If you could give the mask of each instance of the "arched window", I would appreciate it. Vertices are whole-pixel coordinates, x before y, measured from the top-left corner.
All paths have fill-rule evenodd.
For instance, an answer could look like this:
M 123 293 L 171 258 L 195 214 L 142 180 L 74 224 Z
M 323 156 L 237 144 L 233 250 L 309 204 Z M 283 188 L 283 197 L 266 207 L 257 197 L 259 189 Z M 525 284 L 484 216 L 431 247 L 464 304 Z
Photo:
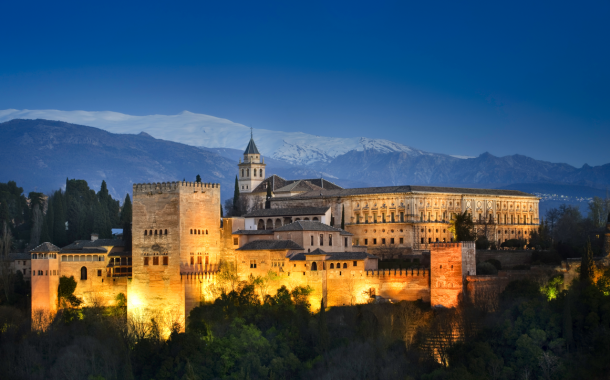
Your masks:
M 261 218 L 258 223 L 257 228 L 259 230 L 264 230 L 265 228 L 265 224 L 263 220 Z
M 282 226 L 282 222 L 281 219 L 277 218 L 279 219 L 276 219 L 275 223 L 275 227 L 278 228 Z
M 81 269 L 81 280 L 87 280 L 87 268 L 83 266 Z
M 317 271 L 317 263 L 315 262 L 313 262 L 311 266 L 311 270 L 313 271 Z
M 201 230 L 197 230 L 199 235 L 200 233 L 201 235 Z
M 194 265 L 194 257 L 191 257 L 190 260 L 190 264 L 193 265 Z
M 193 230 L 191 228 L 190 230 L 190 234 L 193 234 Z
M 154 230 L 154 235 L 157 235 L 157 230 Z
M 313 217 L 312 221 L 319 221 L 318 217 Z
M 268 219 L 266 223 L 266 229 L 268 230 L 272 230 L 274 228 L 273 225 L 273 221 L 272 219 Z
M 149 236 L 150 234 L 152 237 L 153 233 L 151 229 L 149 232 Z
M 166 228 L 164 233 L 166 236 L 168 232 Z
M 254 177 L 258 176 L 257 175 L 257 170 L 255 169 L 254 168 L 253 173 Z
M 205 233 L 207 235 L 208 235 L 208 231 L 206 228 Z
M 147 230 L 144 231 L 144 236 L 147 236 Z
M 332 262 L 330 265 L 330 269 L 334 269 L 334 265 Z
M 310 218 L 306 217 L 302 220 L 307 221 L 309 221 L 309 219 Z
M 260 177 L 263 177 L 263 169 L 260 169 Z
M 343 263 L 343 268 L 347 268 L 347 263 Z

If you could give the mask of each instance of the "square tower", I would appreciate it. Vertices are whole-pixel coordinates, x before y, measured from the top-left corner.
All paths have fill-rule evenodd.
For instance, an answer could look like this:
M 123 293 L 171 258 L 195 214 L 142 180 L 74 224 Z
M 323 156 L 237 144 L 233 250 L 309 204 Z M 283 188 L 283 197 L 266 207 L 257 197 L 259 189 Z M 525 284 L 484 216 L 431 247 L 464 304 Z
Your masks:
M 135 184 L 133 189 L 132 250 L 132 280 L 128 287 L 128 315 L 135 318 L 144 318 L 144 322 L 149 322 L 151 318 L 155 318 L 163 334 L 167 335 L 175 323 L 181 324 L 183 330 L 187 314 L 185 299 L 185 284 L 181 274 L 190 267 L 194 257 L 205 256 L 208 268 L 218 267 L 221 238 L 220 223 L 220 184 L 181 182 L 167 183 Z

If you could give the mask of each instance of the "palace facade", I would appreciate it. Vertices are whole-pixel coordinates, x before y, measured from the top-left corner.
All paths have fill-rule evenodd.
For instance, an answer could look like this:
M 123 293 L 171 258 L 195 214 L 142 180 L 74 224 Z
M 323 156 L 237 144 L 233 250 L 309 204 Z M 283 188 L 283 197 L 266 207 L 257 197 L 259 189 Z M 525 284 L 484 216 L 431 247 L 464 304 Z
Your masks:
M 435 306 L 451 307 L 456 305 L 467 275 L 477 274 L 474 242 L 453 242 L 448 223 L 456 213 L 469 212 L 477 221 L 478 234 L 483 231 L 495 241 L 528 236 L 538 225 L 538 198 L 517 191 L 410 186 L 346 189 L 323 179 L 287 180 L 275 175 L 265 178 L 265 164 L 252 138 L 238 166 L 239 185 L 253 210 L 241 217 L 220 218 L 220 184 L 184 182 L 134 184 L 133 192 L 132 250 L 126 251 L 124 241 L 96 239 L 94 235 L 90 241 L 77 241 L 62 249 L 46 242 L 31 251 L 32 267 L 32 313 L 56 312 L 60 306 L 56 295 L 60 276 L 73 276 L 77 282 L 75 295 L 83 299 L 85 305 L 113 305 L 120 293 L 126 296 L 128 317 L 148 321 L 154 317 L 166 335 L 176 323 L 184 326 L 190 310 L 206 301 L 212 301 L 221 287 L 231 288 L 218 277 L 221 270 L 232 271 L 241 282 L 259 276 L 268 278 L 270 294 L 283 285 L 291 289 L 297 286 L 311 286 L 310 302 L 313 307 L 358 304 L 381 298 L 395 300 L 423 300 Z M 408 269 L 379 269 L 379 259 L 396 256 L 406 258 L 414 264 Z M 270 186 L 272 198 L 264 199 Z

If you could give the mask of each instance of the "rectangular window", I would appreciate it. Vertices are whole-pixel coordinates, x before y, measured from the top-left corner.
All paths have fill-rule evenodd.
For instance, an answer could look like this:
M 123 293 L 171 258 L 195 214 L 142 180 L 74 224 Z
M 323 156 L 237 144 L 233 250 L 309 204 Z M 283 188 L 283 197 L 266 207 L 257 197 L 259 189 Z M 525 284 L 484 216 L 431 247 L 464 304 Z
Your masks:
M 168 258 L 169 257 L 165 256 L 163 258 L 163 265 L 168 265 Z
M 353 266 L 357 266 L 357 261 L 353 261 Z
M 321 234 L 319 235 L 320 245 L 321 246 L 323 246 L 323 236 L 325 235 Z
M 428 238 L 428 243 L 431 243 L 431 238 Z
M 424 243 L 424 239 L 422 236 L 421 241 L 422 245 Z
M 203 257 L 199 256 L 197 258 L 197 264 L 201 265 L 202 263 L 202 258 Z
M 314 244 L 314 239 L 313 235 L 309 237 L 311 238 L 310 241 L 312 242 L 309 244 L 313 246 Z
M 233 241 L 233 243 L 236 247 L 239 243 L 239 239 L 238 238 L 234 238 Z
M 364 239 L 364 244 L 367 245 L 368 245 L 368 239 Z
M 347 247 L 348 245 L 348 240 L 346 237 L 344 241 L 344 246 Z
M 332 246 L 332 234 L 329 234 L 329 246 Z
M 382 238 L 382 245 L 385 245 L 386 243 L 386 239 L 384 238 Z
M 395 222 L 395 214 L 393 213 L 391 213 L 391 222 Z
M 382 222 L 385 223 L 386 221 L 385 214 L 382 214 Z
M 157 257 L 153 257 L 153 265 L 159 265 L 159 258 Z
M 400 214 L 400 222 L 404 222 L 404 214 L 402 211 Z
M 144 265 L 147 266 L 149 265 L 149 259 L 150 258 L 146 257 L 144 259 Z
M 391 245 L 395 244 L 394 238 L 391 238 L 390 240 L 390 244 L 393 244 Z
M 256 260 L 250 260 L 250 267 L 251 269 L 255 269 L 257 267 Z
M 99 269 L 97 271 L 97 276 L 100 277 L 102 276 L 102 271 L 103 270 Z
M 377 240 L 375 237 L 373 240 L 373 244 L 376 245 L 377 244 Z
M 404 239 L 403 238 L 399 238 L 399 244 L 404 244 Z

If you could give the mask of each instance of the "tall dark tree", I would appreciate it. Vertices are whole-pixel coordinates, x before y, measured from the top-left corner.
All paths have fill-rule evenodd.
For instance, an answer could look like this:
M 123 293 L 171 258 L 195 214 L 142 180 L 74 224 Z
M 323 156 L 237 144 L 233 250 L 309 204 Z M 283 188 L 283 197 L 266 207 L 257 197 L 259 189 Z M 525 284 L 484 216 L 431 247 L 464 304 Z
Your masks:
M 324 303 L 324 299 L 322 297 L 320 305 L 320 310 L 318 314 L 318 349 L 319 353 L 324 353 L 328 349 L 329 343 L 329 335 L 325 307 Z
M 595 266 L 593 258 L 593 252 L 591 248 L 591 242 L 587 241 L 585 252 L 583 253 L 581 261 L 580 275 L 580 279 L 582 283 L 589 284 L 592 282 L 594 275 L 594 270 Z
M 196 176 L 196 181 L 197 183 L 201 183 L 201 177 L 198 173 Z
M 54 193 L 53 198 L 54 219 L 53 226 L 53 243 L 61 247 L 67 245 L 66 225 L 66 216 L 65 197 L 64 193 L 60 189 Z
M 234 189 L 233 206 L 233 215 L 238 216 L 240 215 L 239 206 L 239 201 L 240 193 L 238 179 L 236 175 L 235 177 L 235 185 Z
M 125 198 L 121 212 L 121 223 L 123 230 L 123 239 L 126 244 L 125 251 L 131 251 L 132 241 L 132 232 L 131 228 L 132 224 L 132 204 L 128 193 Z
M 53 196 L 48 197 L 47 212 L 45 215 L 45 218 L 47 227 L 47 231 L 49 238 L 48 242 L 54 242 L 53 234 L 54 232 L 54 222 L 55 218 L 54 213 L 54 201 Z

